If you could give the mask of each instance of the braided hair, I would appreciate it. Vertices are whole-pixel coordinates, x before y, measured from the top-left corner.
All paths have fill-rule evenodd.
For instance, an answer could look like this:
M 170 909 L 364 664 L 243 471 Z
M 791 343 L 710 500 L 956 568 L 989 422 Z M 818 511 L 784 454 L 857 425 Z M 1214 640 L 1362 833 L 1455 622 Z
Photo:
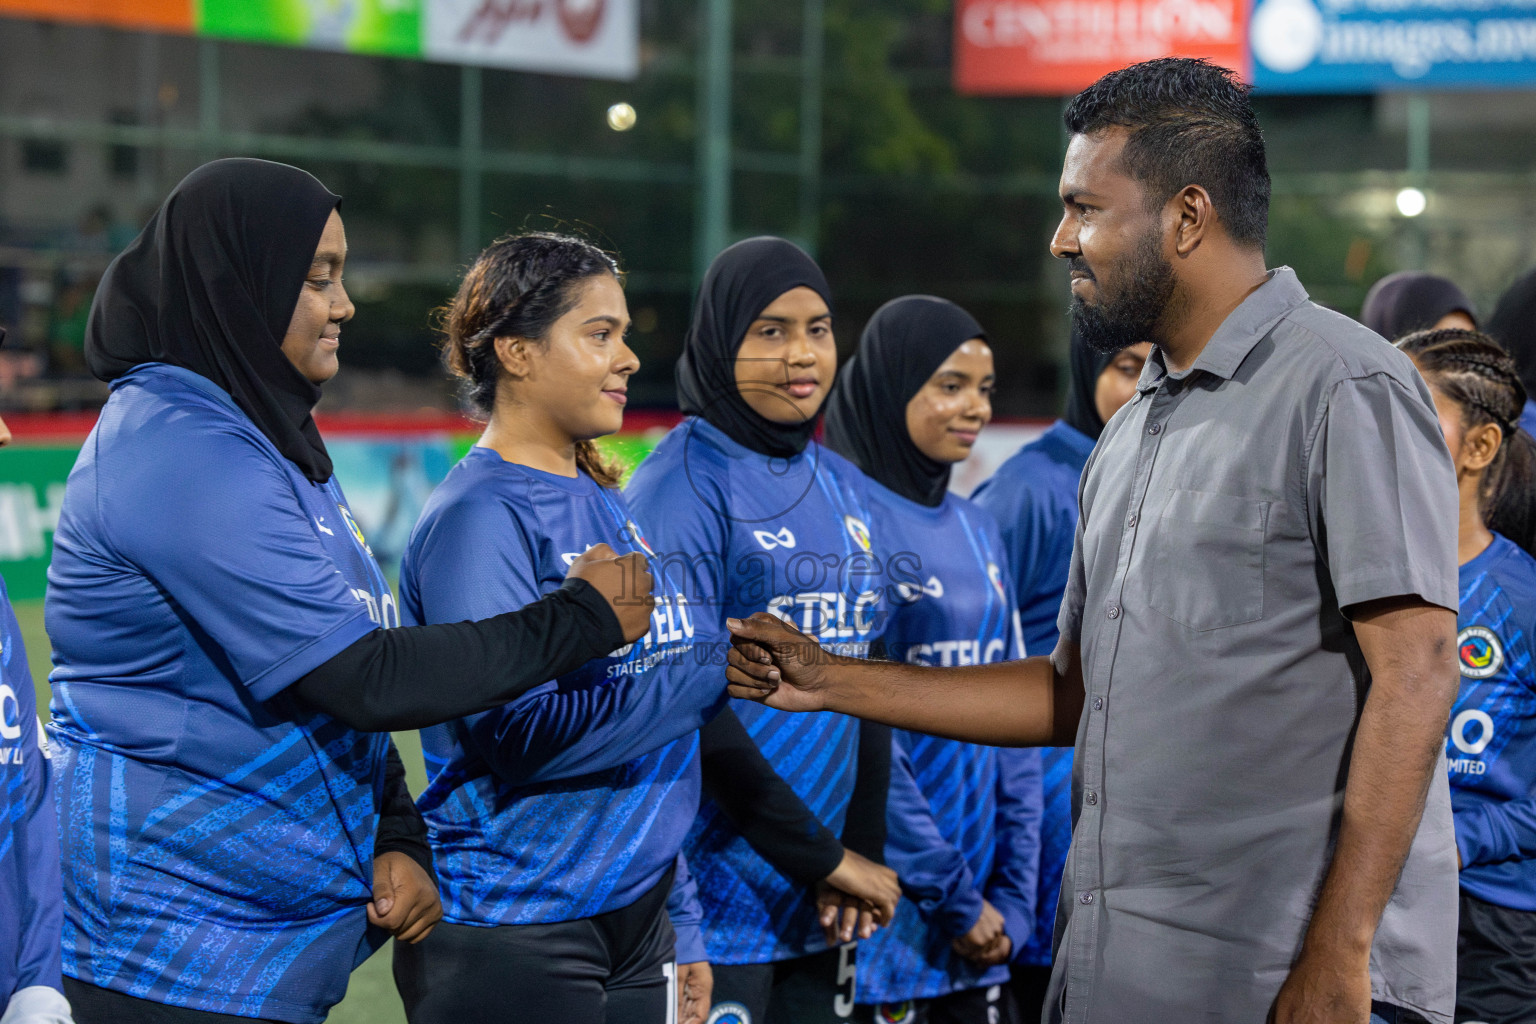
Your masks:
M 1503 432 L 1500 447 L 1485 473 L 1480 498 L 1480 510 L 1487 527 L 1517 543 L 1528 552 L 1536 553 L 1536 440 L 1518 426 L 1527 395 L 1513 358 L 1492 337 L 1475 330 L 1449 328 L 1414 332 L 1396 341 L 1397 347 L 1412 357 L 1428 381 L 1461 408 L 1463 425 L 1468 428 L 1493 423 Z
M 605 273 L 619 279 L 622 273 L 613 257 L 591 243 L 575 237 L 547 232 L 534 232 L 500 238 L 482 251 L 466 274 L 453 300 L 439 311 L 443 334 L 442 357 L 449 371 L 460 380 L 464 403 L 475 418 L 486 421 L 494 409 L 502 368 L 494 346 L 497 337 L 518 337 L 547 347 L 552 326 L 578 304 L 580 284 Z M 578 468 L 604 487 L 618 487 L 621 472 L 602 457 L 592 440 L 577 441 L 575 455 Z

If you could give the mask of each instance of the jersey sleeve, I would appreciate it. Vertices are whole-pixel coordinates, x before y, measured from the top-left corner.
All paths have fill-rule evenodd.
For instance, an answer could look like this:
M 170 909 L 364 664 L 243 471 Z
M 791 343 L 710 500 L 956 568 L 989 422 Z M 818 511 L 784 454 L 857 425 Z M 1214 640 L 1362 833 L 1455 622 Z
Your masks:
M 1022 604 L 1037 588 L 1038 579 L 1045 570 L 1053 547 L 1049 542 L 1056 525 L 1053 505 L 1048 496 L 1020 481 L 993 477 L 972 495 L 971 500 L 991 514 L 997 524 L 1003 551 L 1013 578 L 1015 600 Z
M 726 698 L 723 672 L 700 670 L 693 652 L 661 662 L 645 674 L 624 673 L 595 686 L 564 688 L 552 680 L 506 706 L 466 718 L 464 732 L 476 751 L 499 776 L 515 786 L 552 781 L 617 767 L 700 728 Z M 515 510 L 499 502 L 461 502 L 443 510 L 424 537 L 411 565 L 424 621 L 431 623 L 481 619 L 522 608 L 541 597 L 542 582 L 534 543 Z
M 1455 837 L 1463 868 L 1511 860 L 1536 857 L 1536 797 L 1502 802 L 1481 802 L 1454 810 Z
M 998 752 L 998 777 L 996 793 L 996 850 L 993 870 L 986 884 L 986 897 L 1003 916 L 1015 953 L 1022 949 L 1035 929 L 1043 800 L 1041 751 L 1034 748 L 1000 748 Z
M 111 545 L 163 590 L 222 649 L 239 678 L 257 699 L 267 700 L 374 629 L 366 603 L 352 593 L 298 501 L 288 474 L 253 439 L 229 427 L 202 430 L 172 458 L 145 459 L 133 472 L 100 479 L 96 514 Z
M 940 833 L 929 803 L 917 785 L 914 772 L 900 730 L 892 733 L 886 862 L 897 874 L 903 891 L 915 903 L 925 919 L 950 939 L 965 934 L 981 916 L 983 898 L 963 854 Z
M 676 860 L 673 883 L 667 900 L 667 912 L 676 934 L 675 959 L 677 964 L 691 964 L 709 960 L 702 935 L 703 911 L 698 896 L 697 884 L 689 871 L 686 857 L 679 851 Z
M 1427 400 L 1385 372 L 1340 381 L 1333 386 L 1308 461 L 1309 512 L 1341 609 L 1383 598 L 1411 595 L 1454 611 L 1458 608 L 1456 545 L 1458 502 L 1454 473 L 1435 412 Z
M 35 745 L 31 743 L 23 773 L 26 792 L 20 805 L 21 817 L 13 824 L 14 853 L 25 874 L 18 915 L 20 931 L 16 967 L 16 991 L 39 987 L 62 992 L 61 939 L 63 912 L 59 838 L 47 761 L 49 755 L 46 734 L 29 703 L 21 724 L 35 734 Z

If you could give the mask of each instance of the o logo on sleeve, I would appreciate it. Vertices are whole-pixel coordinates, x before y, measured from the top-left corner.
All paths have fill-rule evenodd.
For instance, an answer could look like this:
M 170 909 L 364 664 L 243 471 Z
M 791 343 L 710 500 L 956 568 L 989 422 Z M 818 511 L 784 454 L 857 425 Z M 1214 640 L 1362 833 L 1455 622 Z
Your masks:
M 1471 709 L 1462 712 L 1455 717 L 1450 727 L 1450 737 L 1457 749 L 1470 756 L 1476 756 L 1482 753 L 1492 741 L 1494 730 L 1494 722 L 1488 714 L 1480 710 Z M 1467 735 L 1467 727 L 1475 723 L 1480 729 L 1476 740 L 1468 740 Z
M 22 734 L 20 704 L 15 692 L 9 685 L 0 684 L 0 739 L 17 740 Z
M 1495 633 L 1484 626 L 1470 626 L 1458 633 L 1457 642 L 1461 673 L 1465 677 L 1475 679 L 1485 679 L 1494 675 L 1502 668 L 1504 657 L 1502 646 Z

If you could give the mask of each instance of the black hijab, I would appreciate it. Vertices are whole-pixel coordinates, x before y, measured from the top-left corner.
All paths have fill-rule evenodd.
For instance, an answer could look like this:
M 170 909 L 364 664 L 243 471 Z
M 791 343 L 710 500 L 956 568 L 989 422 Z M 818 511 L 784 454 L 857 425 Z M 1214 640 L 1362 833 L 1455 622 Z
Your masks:
M 679 407 L 684 414 L 700 416 L 743 446 L 768 456 L 791 457 L 803 451 L 816 429 L 816 418 L 794 425 L 777 424 L 755 413 L 740 395 L 735 376 L 735 358 L 753 321 L 782 294 L 796 287 L 810 287 L 831 306 L 830 290 L 819 267 L 802 249 L 783 239 L 765 236 L 740 241 L 721 252 L 713 261 L 701 286 L 676 372 Z
M 1074 327 L 1069 342 L 1069 372 L 1067 405 L 1062 418 L 1068 424 L 1096 442 L 1104 431 L 1105 423 L 1097 412 L 1096 389 L 1099 377 L 1113 363 L 1119 352 L 1103 353 L 1083 342 Z
M 317 484 L 330 478 L 333 466 L 310 413 L 322 392 L 296 369 L 280 348 L 329 214 L 341 201 L 310 174 L 291 166 L 255 159 L 222 159 L 198 167 L 176 187 L 133 243 L 110 264 L 100 283 L 90 313 L 84 347 L 88 367 L 101 381 L 113 381 L 142 363 L 161 362 L 191 370 L 223 388 L 277 449 Z
M 827 402 L 824 439 L 827 446 L 852 461 L 868 476 L 899 495 L 929 507 L 940 505 L 948 488 L 951 466 L 925 456 L 911 440 L 906 419 L 907 405 L 945 360 L 966 341 L 986 335 L 972 315 L 947 300 L 916 294 L 892 300 L 878 309 L 865 327 L 856 355 L 844 366 Z
M 1519 375 L 1531 395 L 1536 396 L 1536 268 L 1515 281 L 1500 298 L 1487 326 L 1487 332 L 1504 346 L 1515 360 Z
M 1433 274 L 1407 271 L 1391 274 L 1379 280 L 1369 291 L 1362 308 L 1361 322 L 1386 339 L 1393 341 L 1415 331 L 1432 328 L 1442 317 L 1457 311 L 1467 314 L 1476 326 L 1477 318 L 1473 304 L 1463 291 L 1449 279 Z

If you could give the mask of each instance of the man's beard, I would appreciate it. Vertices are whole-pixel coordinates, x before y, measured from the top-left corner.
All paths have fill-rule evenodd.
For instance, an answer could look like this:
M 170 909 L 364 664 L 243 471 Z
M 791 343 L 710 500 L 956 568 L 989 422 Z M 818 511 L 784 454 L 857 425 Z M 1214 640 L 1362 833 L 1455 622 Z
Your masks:
M 1174 297 L 1175 279 L 1172 266 L 1160 251 L 1160 237 L 1156 231 L 1146 234 L 1137 245 L 1122 272 L 1115 274 L 1124 283 L 1117 294 L 1106 294 L 1101 282 L 1098 287 L 1099 301 L 1091 304 L 1074 295 L 1071 304 L 1071 314 L 1077 336 L 1095 352 L 1111 355 L 1133 345 L 1155 340 L 1154 329 Z M 1074 270 L 1082 266 L 1074 261 Z

